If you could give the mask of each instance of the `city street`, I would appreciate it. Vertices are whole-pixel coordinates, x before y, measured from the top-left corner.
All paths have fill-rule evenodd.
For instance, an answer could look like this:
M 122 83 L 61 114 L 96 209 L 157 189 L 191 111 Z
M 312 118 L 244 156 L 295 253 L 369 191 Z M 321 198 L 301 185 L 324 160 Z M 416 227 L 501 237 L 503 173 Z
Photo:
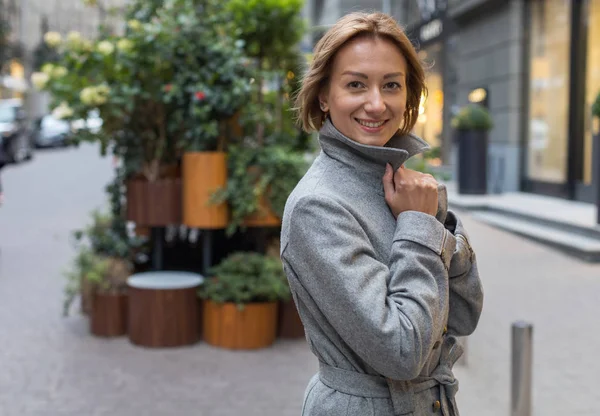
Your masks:
M 111 158 L 100 158 L 95 146 L 83 145 L 81 147 L 37 152 L 32 161 L 3 169 L 2 176 L 6 201 L 0 212 L 0 416 L 108 415 L 299 416 L 304 388 L 318 366 L 304 341 L 279 341 L 271 348 L 255 352 L 234 352 L 213 348 L 201 343 L 189 348 L 150 350 L 132 346 L 125 336 L 111 341 L 90 336 L 86 318 L 75 314 L 65 319 L 61 316 L 64 279 L 60 272 L 69 264 L 73 252 L 69 242 L 70 231 L 88 223 L 90 211 L 105 204 L 104 186 L 112 177 Z M 477 253 L 485 291 L 484 311 L 477 331 L 468 341 L 467 365 L 455 369 L 461 384 L 458 401 L 462 416 L 508 416 L 510 396 L 510 326 L 513 321 L 524 319 L 534 324 L 534 416 L 591 416 L 599 414 L 595 377 L 600 371 L 597 354 L 600 349 L 600 301 L 600 266 L 587 264 L 526 240 L 480 224 L 465 216 L 464 220 Z

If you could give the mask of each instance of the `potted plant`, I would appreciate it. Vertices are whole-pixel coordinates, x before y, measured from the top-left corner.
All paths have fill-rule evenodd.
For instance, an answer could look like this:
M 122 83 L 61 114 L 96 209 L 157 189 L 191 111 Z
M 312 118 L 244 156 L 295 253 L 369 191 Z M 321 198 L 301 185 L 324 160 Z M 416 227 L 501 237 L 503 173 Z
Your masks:
M 199 7 L 197 1 L 187 0 L 175 0 L 173 4 L 177 11 L 163 16 L 161 20 L 164 30 L 178 33 L 178 41 L 175 47 L 177 52 L 173 58 L 174 73 L 171 82 L 165 87 L 167 100 L 177 104 L 180 110 L 174 114 L 178 124 L 186 127 L 178 142 L 178 146 L 183 153 L 182 161 L 183 193 L 183 223 L 189 226 L 206 229 L 224 228 L 228 221 L 227 204 L 208 204 L 211 194 L 220 187 L 225 186 L 227 180 L 226 153 L 228 143 L 236 133 L 237 115 L 240 109 L 247 104 L 251 91 L 252 75 L 248 68 L 248 61 L 243 52 L 242 43 L 232 36 L 235 32 L 230 16 L 220 1 L 203 1 Z
M 480 105 L 476 104 L 470 104 L 460 109 L 456 116 L 452 119 L 452 126 L 455 130 L 458 143 L 459 194 L 487 194 L 487 163 L 488 141 L 488 132 L 493 126 L 493 121 L 487 109 Z
M 257 148 L 237 146 L 230 147 L 228 165 L 228 178 L 227 186 L 214 193 L 213 200 L 219 203 L 226 201 L 230 207 L 231 217 L 226 231 L 228 235 L 232 235 L 238 228 L 253 227 L 265 227 L 280 226 L 286 199 L 306 171 L 308 164 L 301 153 L 291 151 L 288 147 L 274 145 Z
M 66 274 L 68 282 L 65 292 L 65 297 L 63 313 L 67 316 L 73 300 L 81 290 L 81 284 L 89 285 L 92 296 L 92 301 L 90 315 L 90 329 L 93 335 L 107 337 L 125 335 L 127 328 L 127 297 L 125 291 L 126 286 L 125 281 L 129 274 L 129 269 L 126 263 L 119 259 L 106 257 L 96 254 L 88 247 L 82 245 L 79 249 L 71 269 Z
M 67 297 L 65 303 L 65 313 L 68 313 L 68 309 L 76 296 L 81 295 L 81 311 L 86 314 L 91 314 L 94 294 L 97 285 L 90 279 L 85 278 L 85 273 L 81 272 L 81 268 L 85 269 L 87 263 L 84 261 L 92 255 L 107 260 L 110 266 L 108 279 L 111 284 L 118 286 L 123 286 L 135 263 L 136 257 L 145 254 L 147 239 L 135 236 L 129 236 L 125 223 L 117 216 L 112 214 L 94 210 L 91 215 L 92 219 L 91 223 L 84 228 L 73 232 L 74 245 L 81 256 L 75 262 L 75 271 L 67 272 L 69 283 L 67 287 Z M 108 187 L 109 192 L 114 190 L 114 183 Z
M 228 256 L 211 270 L 211 277 L 205 281 L 199 292 L 200 298 L 204 300 L 203 315 L 203 338 L 209 344 L 231 349 L 254 349 L 266 347 L 272 344 L 276 338 L 278 305 L 279 301 L 288 299 L 290 295 L 285 276 L 279 259 L 252 252 L 237 252 Z

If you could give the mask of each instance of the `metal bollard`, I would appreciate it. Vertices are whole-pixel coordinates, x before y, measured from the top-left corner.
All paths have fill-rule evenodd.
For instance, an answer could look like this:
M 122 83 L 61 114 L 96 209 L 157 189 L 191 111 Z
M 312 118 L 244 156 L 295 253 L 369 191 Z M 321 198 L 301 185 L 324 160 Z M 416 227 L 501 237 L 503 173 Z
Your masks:
M 531 416 L 532 412 L 532 346 L 533 326 L 527 322 L 521 321 L 513 322 L 512 329 L 512 359 L 511 390 L 511 416 Z

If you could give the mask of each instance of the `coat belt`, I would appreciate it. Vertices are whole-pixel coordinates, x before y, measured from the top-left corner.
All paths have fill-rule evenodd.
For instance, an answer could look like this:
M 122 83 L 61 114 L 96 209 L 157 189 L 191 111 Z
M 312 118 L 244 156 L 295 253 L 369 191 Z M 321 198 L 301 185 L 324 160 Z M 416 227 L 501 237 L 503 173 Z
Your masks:
M 451 370 L 454 363 L 462 354 L 462 348 L 453 337 L 445 337 L 442 353 L 440 357 L 440 363 L 429 377 L 421 377 L 413 381 L 393 380 L 377 375 L 373 375 L 342 369 L 320 362 L 319 367 L 319 377 L 322 383 L 335 390 L 343 393 L 361 397 L 378 398 L 387 398 L 391 400 L 395 416 L 407 415 L 414 411 L 415 407 L 414 400 L 414 394 L 434 387 L 439 385 L 441 397 L 440 401 L 443 416 L 458 416 L 459 414 L 454 404 L 454 398 L 458 390 L 458 382 L 454 377 Z

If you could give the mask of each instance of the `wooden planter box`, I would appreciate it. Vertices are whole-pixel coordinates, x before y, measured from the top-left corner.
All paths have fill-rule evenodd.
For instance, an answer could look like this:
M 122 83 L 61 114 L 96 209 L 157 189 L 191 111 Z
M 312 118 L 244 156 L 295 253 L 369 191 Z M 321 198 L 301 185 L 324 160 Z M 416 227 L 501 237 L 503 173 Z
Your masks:
M 127 310 L 128 298 L 126 294 L 116 294 L 95 292 L 93 298 L 90 319 L 90 329 L 92 334 L 101 337 L 112 337 L 125 335 L 127 332 Z
M 208 344 L 229 349 L 255 349 L 264 348 L 272 345 L 276 338 L 278 302 L 246 304 L 242 311 L 233 303 L 220 304 L 207 300 L 204 303 L 203 326 L 203 338 Z
M 216 205 L 209 202 L 213 193 L 227 184 L 227 173 L 226 152 L 188 152 L 183 155 L 183 171 L 182 175 L 183 187 L 183 223 L 189 226 L 204 229 L 221 229 L 227 227 L 229 220 L 229 211 L 226 203 Z
M 129 303 L 129 339 L 133 344 L 146 347 L 174 347 L 190 345 L 198 342 L 198 307 L 197 288 L 199 279 L 191 273 L 162 271 L 160 272 L 150 272 L 134 275 L 128 279 Z
M 259 210 L 255 213 L 248 217 L 244 219 L 243 225 L 247 227 L 276 227 L 281 225 L 281 219 L 274 213 L 269 204 L 265 196 L 261 194 L 259 202 Z
M 141 178 L 134 178 L 126 181 L 127 193 L 127 219 L 134 222 L 139 226 L 154 227 L 161 227 L 173 224 L 181 224 L 181 178 L 165 178 L 150 182 Z
M 285 302 L 280 302 L 279 308 L 278 325 L 278 337 L 282 338 L 291 339 L 304 338 L 305 336 L 304 327 L 293 300 Z

